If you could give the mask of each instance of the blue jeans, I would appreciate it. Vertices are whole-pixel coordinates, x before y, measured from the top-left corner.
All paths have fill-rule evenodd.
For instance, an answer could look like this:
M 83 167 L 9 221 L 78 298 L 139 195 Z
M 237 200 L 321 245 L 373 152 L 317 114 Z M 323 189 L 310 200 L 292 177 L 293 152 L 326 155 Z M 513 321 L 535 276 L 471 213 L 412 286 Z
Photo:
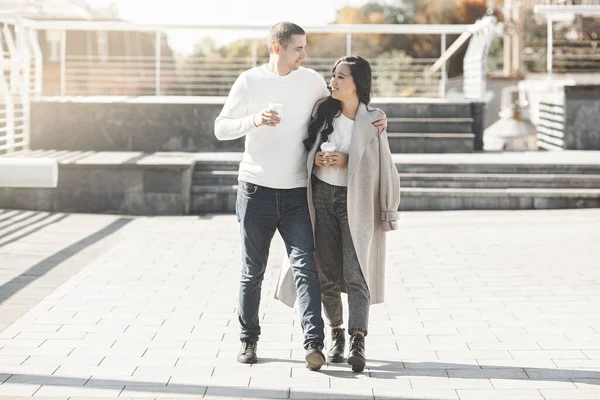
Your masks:
M 274 189 L 240 181 L 236 201 L 236 215 L 240 224 L 242 243 L 242 267 L 239 298 L 238 317 L 241 327 L 240 339 L 257 340 L 261 332 L 259 321 L 259 306 L 261 295 L 261 287 L 267 263 L 270 244 L 277 229 L 284 240 L 298 295 L 298 303 L 301 319 L 301 326 L 305 337 L 304 346 L 312 342 L 324 343 L 324 324 L 321 314 L 321 297 L 318 274 L 315 263 L 313 233 L 308 208 L 306 188 L 283 189 Z

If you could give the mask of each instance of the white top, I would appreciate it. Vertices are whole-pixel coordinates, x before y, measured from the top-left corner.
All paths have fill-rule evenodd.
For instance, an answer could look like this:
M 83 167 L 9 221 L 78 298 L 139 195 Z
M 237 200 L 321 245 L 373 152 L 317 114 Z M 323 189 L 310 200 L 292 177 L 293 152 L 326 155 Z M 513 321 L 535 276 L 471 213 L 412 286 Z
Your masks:
M 302 142 L 308 135 L 308 126 L 315 102 L 321 98 L 329 96 L 329 92 L 323 78 L 314 70 L 301 67 L 284 76 L 279 76 L 268 69 L 266 64 L 243 72 L 235 82 L 220 114 L 215 122 L 215 135 L 220 140 L 230 140 L 239 138 L 245 135 L 245 151 L 239 167 L 239 179 L 262 186 L 279 189 L 287 189 L 307 186 L 307 173 L 306 164 L 307 152 Z M 269 103 L 279 103 L 283 105 L 281 122 L 277 127 L 255 126 L 253 120 L 255 114 L 267 107 Z
M 339 117 L 334 118 L 333 123 L 333 131 L 328 138 L 328 142 L 334 144 L 337 152 L 347 154 L 349 153 L 354 121 L 341 114 Z M 321 167 L 315 166 L 314 173 L 319 179 L 331 185 L 346 187 L 348 171 L 347 167 L 342 168 L 329 166 L 327 167 Z

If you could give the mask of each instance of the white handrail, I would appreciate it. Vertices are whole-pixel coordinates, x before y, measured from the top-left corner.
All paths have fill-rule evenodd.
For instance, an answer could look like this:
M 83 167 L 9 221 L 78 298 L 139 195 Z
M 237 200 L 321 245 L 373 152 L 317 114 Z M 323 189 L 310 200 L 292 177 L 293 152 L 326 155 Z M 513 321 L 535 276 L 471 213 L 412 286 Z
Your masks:
M 600 15 L 600 5 L 535 5 L 534 8 L 534 13 L 539 14 L 547 15 L 548 16 L 553 15 L 570 14 L 585 15 L 589 16 Z
M 452 44 L 440 57 L 425 73 L 426 76 L 430 76 L 442 67 L 452 56 L 474 33 L 479 32 L 490 27 L 490 25 L 495 23 L 496 20 L 495 17 L 485 17 L 472 25 L 457 38 Z
M 180 24 L 140 24 L 124 21 L 68 21 L 53 20 L 51 21 L 34 21 L 35 27 L 39 29 L 58 30 L 86 30 L 117 31 L 138 31 L 149 32 L 173 30 L 218 31 L 239 31 L 261 33 L 269 32 L 270 26 L 252 25 L 202 25 Z M 384 34 L 460 34 L 472 28 L 472 25 L 458 24 L 440 24 L 434 25 L 412 24 L 332 24 L 321 26 L 307 26 L 303 27 L 308 33 L 361 33 Z

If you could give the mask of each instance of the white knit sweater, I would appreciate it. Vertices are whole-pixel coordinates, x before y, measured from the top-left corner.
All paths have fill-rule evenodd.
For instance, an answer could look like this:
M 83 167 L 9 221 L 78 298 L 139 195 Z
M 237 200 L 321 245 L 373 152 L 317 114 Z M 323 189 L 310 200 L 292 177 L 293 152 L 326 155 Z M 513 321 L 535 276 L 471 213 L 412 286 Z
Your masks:
M 314 105 L 317 100 L 330 95 L 324 80 L 315 70 L 301 67 L 285 76 L 279 76 L 271 71 L 264 65 L 243 72 L 235 82 L 220 114 L 215 123 L 215 135 L 220 140 L 230 140 L 245 136 L 245 151 L 239 167 L 239 179 L 262 186 L 279 189 L 287 189 L 307 186 L 306 151 L 302 142 L 308 135 L 308 126 Z M 269 103 L 279 103 L 283 105 L 281 123 L 275 127 L 255 127 L 253 118 L 256 113 L 267 107 Z

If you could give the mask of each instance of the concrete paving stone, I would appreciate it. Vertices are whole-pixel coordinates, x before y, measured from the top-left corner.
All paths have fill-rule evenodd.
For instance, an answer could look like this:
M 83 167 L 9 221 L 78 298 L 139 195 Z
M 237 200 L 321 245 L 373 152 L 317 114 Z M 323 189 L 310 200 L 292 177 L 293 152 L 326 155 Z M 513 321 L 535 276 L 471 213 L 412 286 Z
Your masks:
M 505 342 L 483 343 L 467 343 L 468 348 L 473 351 L 510 351 L 511 355 L 513 355 L 513 351 L 518 350 L 539 350 L 541 349 L 536 342 L 531 341 L 529 342 L 511 342 L 509 343 Z
M 206 392 L 206 396 L 221 396 L 234 397 L 238 396 L 251 398 L 272 399 L 285 399 L 289 398 L 290 389 L 268 389 L 252 388 L 230 387 L 209 387 Z
M 39 347 L 46 341 L 43 339 L 34 339 L 16 338 L 12 339 L 0 339 L 0 348 L 17 347 Z
M 50 385 L 77 386 L 84 386 L 91 376 L 82 376 L 72 377 L 68 376 L 46 375 L 20 374 L 13 374 L 9 379 L 4 382 L 6 384 L 27 384 Z
M 447 341 L 449 342 L 426 343 L 420 344 L 404 343 L 396 342 L 397 347 L 399 352 L 403 354 L 406 353 L 416 353 L 420 351 L 424 353 L 429 351 L 434 353 L 439 350 L 459 350 L 467 352 L 470 350 L 466 342 L 458 341 Z
M 74 347 L 48 348 L 43 349 L 36 347 L 24 347 L 4 347 L 0 349 L 0 357 L 9 356 L 68 356 L 74 349 Z
M 494 335 L 463 335 L 458 333 L 451 335 L 428 335 L 429 340 L 433 344 L 452 342 L 463 343 L 498 343 L 498 338 Z
M 230 355 L 224 354 L 220 357 L 180 357 L 177 362 L 175 366 L 180 367 L 198 367 L 209 366 L 213 367 L 220 366 L 226 366 L 237 365 L 237 351 L 232 351 Z M 265 362 L 264 358 L 261 362 Z
M 600 390 L 565 390 L 545 389 L 541 389 L 540 392 L 545 400 L 596 400 L 600 398 Z
M 456 391 L 460 399 L 461 400 L 479 400 L 483 399 L 490 400 L 545 400 L 544 396 L 537 390 L 464 390 L 460 389 Z
M 171 376 L 167 374 L 160 375 L 159 374 L 145 375 L 123 376 L 113 375 L 109 377 L 92 376 L 85 384 L 87 386 L 144 386 L 155 386 L 162 387 L 167 386 Z
M 562 359 L 575 359 L 579 358 L 584 359 L 588 359 L 582 350 L 536 350 L 532 351 L 518 350 L 510 350 L 510 354 L 512 355 L 514 359 L 523 359 L 521 358 L 530 359 L 539 358 Z
M 21 332 L 15 336 L 15 339 L 24 340 L 82 340 L 86 336 L 87 332 L 59 332 L 29 331 L 27 332 Z
M 181 376 L 173 376 L 170 380 L 167 386 L 176 386 L 176 387 L 189 385 L 192 386 L 221 387 L 248 387 L 251 378 L 246 376 L 216 377 L 196 377 L 183 375 Z
M 44 385 L 35 393 L 35 397 L 42 396 L 52 397 L 61 396 L 69 396 L 67 397 L 76 396 L 99 397 L 118 397 L 124 388 L 120 386 L 109 387 L 111 386 L 101 387 L 78 387 L 66 386 Z
M 73 377 L 92 376 L 92 378 L 101 378 L 118 376 L 123 377 L 130 377 L 136 370 L 137 366 L 126 366 L 128 365 L 120 366 L 105 367 L 97 366 L 80 366 L 66 365 L 58 367 L 55 371 L 53 375 L 67 377 Z
M 376 367 L 370 369 L 370 375 L 372 379 L 395 379 L 403 377 L 417 376 L 432 377 L 440 377 L 447 378 L 448 374 L 447 370 L 443 369 L 400 369 L 394 370 L 384 369 L 380 369 Z
M 51 357 L 31 356 L 22 365 L 56 365 L 57 363 L 63 366 L 96 366 L 100 364 L 104 357 L 102 356 L 79 357 L 75 356 L 73 357 L 71 356 L 59 358 L 55 357 Z
M 592 369 L 600 371 L 600 360 L 594 359 L 596 360 L 582 359 L 556 359 L 552 361 L 558 368 L 565 369 Z
M 149 349 L 158 350 L 179 350 L 184 348 L 186 341 L 157 340 L 145 341 L 118 340 L 117 340 L 110 347 L 115 350 L 120 349 L 125 349 L 133 347 L 138 347 L 142 348 L 145 347 Z
M 600 378 L 600 372 L 591 370 L 562 369 L 554 369 L 532 368 L 525 368 L 525 371 L 530 379 L 569 379 L 592 378 Z
M 215 377 L 234 377 L 238 375 L 241 375 L 253 377 L 258 376 L 267 376 L 272 380 L 278 380 L 281 378 L 289 378 L 291 375 L 291 368 L 287 368 L 263 366 L 263 368 L 258 368 L 258 364 L 254 364 L 250 367 L 243 367 L 223 366 L 215 367 L 212 376 Z
M 482 379 L 490 379 L 494 378 L 499 379 L 528 379 L 530 378 L 523 369 L 515 368 L 503 368 L 495 369 L 489 368 L 476 370 L 476 369 L 471 368 L 462 370 L 458 369 L 450 369 L 447 371 L 449 378 Z
M 23 364 L 29 357 L 30 356 L 2 356 L 1 361 L 2 359 L 2 365 L 1 363 L 0 369 L 2 368 L 6 368 L 14 366 Z
M 410 381 L 413 389 L 417 389 L 422 390 L 434 388 L 439 389 L 494 389 L 489 379 L 474 379 L 452 378 L 422 377 L 411 377 Z
M 73 350 L 68 356 L 79 357 L 101 356 L 110 357 L 126 357 L 131 358 L 142 357 L 147 350 L 148 349 L 144 347 L 140 348 L 128 348 L 114 349 L 106 347 L 107 348 L 85 347 L 78 347 Z
M 447 400 L 460 400 L 455 390 L 417 390 L 387 389 L 379 389 L 377 388 L 373 390 L 374 392 L 374 399 L 377 400 Z
M 600 390 L 600 373 L 597 373 L 595 377 L 592 379 L 587 378 L 583 378 L 573 379 L 574 384 L 575 382 L 576 387 L 580 389 L 591 390 Z
M 0 396 L 32 396 L 38 391 L 41 386 L 33 384 L 9 384 L 3 383 L 0 387 Z
M 407 369 L 442 369 L 446 370 L 453 369 L 478 369 L 482 368 L 475 362 L 468 363 L 463 360 L 458 360 L 460 361 L 456 363 L 448 362 L 405 362 L 404 364 Z
M 251 377 L 249 388 L 278 388 L 282 389 L 295 388 L 314 388 L 318 387 L 325 388 L 329 388 L 330 386 L 329 378 L 325 375 L 315 375 L 314 377 L 306 378 L 288 378 L 279 377 L 275 379 L 265 376 Z
M 582 351 L 589 359 L 599 360 L 600 358 L 600 350 L 596 350 L 587 349 Z M 600 347 L 600 344 L 597 345 Z
M 525 381 L 527 377 L 539 380 L 595 386 L 595 352 L 600 349 L 597 298 L 598 270 L 591 261 L 599 258 L 600 251 L 582 239 L 600 219 L 598 210 L 506 212 L 404 213 L 403 232 L 390 233 L 387 302 L 373 308 L 367 350 L 369 360 L 365 374 L 370 383 L 358 389 L 375 390 L 366 398 L 372 398 L 382 386 L 422 380 L 437 388 L 440 381 L 456 400 L 456 390 L 474 390 L 493 398 L 527 398 L 532 389 L 462 388 L 467 383 Z M 180 378 L 189 386 L 231 387 L 232 380 L 242 378 L 242 386 L 265 380 L 259 390 L 290 389 L 282 379 L 306 381 L 324 376 L 328 383 L 343 386 L 350 367 L 327 364 L 318 374 L 304 368 L 302 340 L 297 310 L 288 309 L 272 299 L 272 288 L 278 277 L 277 262 L 270 261 L 265 278 L 261 314 L 263 333 L 259 347 L 261 362 L 235 374 L 239 330 L 235 311 L 239 273 L 239 242 L 235 217 L 217 216 L 207 220 L 188 217 L 136 218 L 121 231 L 121 242 L 89 260 L 82 270 L 0 334 L 0 338 L 11 340 L 26 332 L 53 325 L 51 332 L 86 336 L 21 336 L 21 340 L 45 339 L 48 350 L 72 346 L 66 340 L 79 341 L 68 357 L 157 358 L 157 366 L 124 365 L 111 367 L 40 365 L 36 375 L 82 378 L 89 372 L 97 380 L 128 382 L 134 376 L 144 382 Z M 194 350 L 215 350 L 215 357 L 197 357 Z M 169 349 L 183 349 L 172 367 Z M 40 355 L 26 354 L 12 360 L 20 363 L 30 355 L 33 363 Z M 176 397 L 192 393 L 153 394 L 149 397 Z M 257 398 L 254 392 L 234 394 L 234 398 Z M 24 365 L 18 365 L 0 373 L 22 372 Z M 502 359 L 506 354 L 521 352 L 519 359 Z M 274 245 L 279 258 L 283 255 L 282 242 Z M 216 217 L 228 223 L 214 225 Z M 219 376 L 230 368 L 231 376 Z M 226 382 L 205 380 L 220 377 Z M 34 290 L 49 290 L 46 284 Z M 409 390 L 393 387 L 401 394 Z M 191 337 L 178 338 L 182 331 Z M 512 250 L 506 253 L 507 239 Z M 523 377 L 523 367 L 530 373 Z M 524 234 L 514 235 L 515 228 Z
M 53 365 L 0 365 L 0 373 L 9 373 L 13 375 L 19 374 L 24 375 L 30 374 L 31 375 L 50 375 L 59 368 L 59 364 Z
M 518 360 L 512 359 L 489 359 L 478 361 L 479 366 L 482 368 L 517 367 L 515 368 L 535 368 L 554 369 L 558 368 L 555 362 L 549 359 L 542 359 L 538 358 L 532 359 L 527 359 L 523 358 Z
M 370 389 L 358 389 L 348 390 L 332 389 L 320 388 L 292 388 L 289 393 L 289 398 L 294 399 L 329 399 L 360 400 L 373 399 L 373 391 Z
M 127 386 L 120 392 L 119 397 L 148 397 L 146 396 L 155 397 L 202 397 L 206 392 L 207 388 L 202 386 L 190 385 L 182 385 L 178 386 L 168 387 L 146 386 Z
M 131 357 L 109 356 L 105 357 L 100 364 L 100 366 L 107 367 L 127 365 L 138 366 L 174 366 L 179 358 L 173 355 L 163 357 Z
M 513 359 L 511 352 L 502 350 L 481 350 L 459 351 L 445 350 L 441 350 L 436 352 L 441 362 L 442 361 L 457 359 L 475 359 L 479 360 L 494 359 Z
M 400 390 L 407 390 L 411 389 L 411 384 L 408 377 L 394 377 L 396 378 L 383 377 L 380 374 L 378 378 L 371 377 L 367 380 L 362 381 L 345 378 L 341 378 L 331 379 L 330 388 L 337 389 L 356 388 L 358 389 L 368 387 L 385 389 L 394 388 Z M 350 370 L 347 374 L 353 374 Z
M 526 379 L 500 379 L 492 378 L 490 381 L 495 389 L 503 390 L 524 389 L 571 389 L 575 386 L 571 380 L 554 380 L 546 379 L 542 380 Z

